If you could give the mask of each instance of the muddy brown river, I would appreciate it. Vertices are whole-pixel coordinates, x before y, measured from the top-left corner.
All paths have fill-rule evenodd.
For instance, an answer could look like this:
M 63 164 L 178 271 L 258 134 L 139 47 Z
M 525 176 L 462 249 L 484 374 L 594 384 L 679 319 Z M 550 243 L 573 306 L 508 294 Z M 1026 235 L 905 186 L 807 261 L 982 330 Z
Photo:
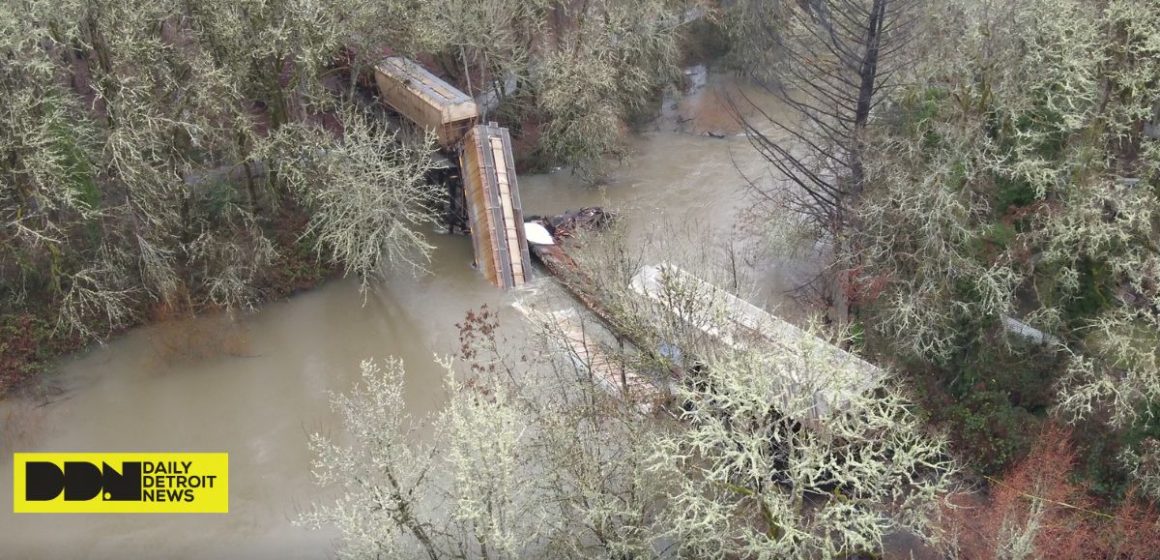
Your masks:
M 0 453 L 0 558 L 323 558 L 332 556 L 334 532 L 302 529 L 291 523 L 308 503 L 326 498 L 326 491 L 313 485 L 309 471 L 308 433 L 340 430 L 328 407 L 328 391 L 346 391 L 357 377 L 361 359 L 400 356 L 407 364 L 406 399 L 409 412 L 419 416 L 439 408 L 444 401 L 441 372 L 431 357 L 456 351 L 457 324 L 468 310 L 484 304 L 500 309 L 501 322 L 520 320 L 508 307 L 521 293 L 499 293 L 472 269 L 468 238 L 432 235 L 437 247 L 427 275 L 400 272 L 375 282 L 365 299 L 354 280 L 340 279 L 240 318 L 240 327 L 226 336 L 227 356 L 173 361 L 159 356 L 166 334 L 157 327 L 143 327 L 77 356 L 63 360 L 46 383 L 52 389 L 40 397 L 14 397 L 0 403 Z M 714 98 L 723 80 L 711 78 L 710 85 L 679 101 L 666 100 L 664 119 L 631 141 L 632 155 L 615 167 L 608 185 L 591 189 L 566 172 L 519 177 L 525 214 L 552 214 L 582 206 L 605 205 L 617 210 L 632 230 L 663 219 L 704 223 L 721 234 L 728 234 L 745 205 L 744 182 L 734 164 L 754 174 L 764 167 Z M 228 514 L 178 515 L 12 514 L 12 451 L 138 452 L 143 451 L 228 451 L 230 459 L 230 510 Z M 782 262 L 758 270 L 765 303 L 783 303 L 781 292 L 791 284 L 796 263 Z M 541 289 L 552 280 L 541 275 L 529 290 Z

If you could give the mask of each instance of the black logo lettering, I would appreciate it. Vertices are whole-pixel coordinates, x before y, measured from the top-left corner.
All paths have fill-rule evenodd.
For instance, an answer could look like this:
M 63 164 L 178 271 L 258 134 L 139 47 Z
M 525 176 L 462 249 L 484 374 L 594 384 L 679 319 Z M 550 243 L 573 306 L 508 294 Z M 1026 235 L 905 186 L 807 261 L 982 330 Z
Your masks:
M 106 501 L 139 501 L 141 497 L 141 486 L 142 468 L 140 462 L 123 462 L 120 473 L 103 461 L 100 467 L 90 462 L 65 462 L 63 470 L 52 462 L 27 462 L 26 467 L 26 483 L 25 500 L 30 501 L 47 501 L 56 499 L 63 492 L 65 501 L 87 501 L 99 497 Z
M 107 464 L 103 463 L 103 477 L 104 501 L 140 501 L 142 490 L 142 464 L 138 462 L 123 462 L 122 467 L 122 472 L 118 473 Z
M 101 469 L 89 462 L 65 462 L 64 467 L 64 501 L 86 501 L 97 497 L 101 491 Z
M 45 501 L 55 499 L 64 488 L 64 474 L 56 464 L 49 462 L 42 462 L 38 461 L 26 463 L 26 501 Z

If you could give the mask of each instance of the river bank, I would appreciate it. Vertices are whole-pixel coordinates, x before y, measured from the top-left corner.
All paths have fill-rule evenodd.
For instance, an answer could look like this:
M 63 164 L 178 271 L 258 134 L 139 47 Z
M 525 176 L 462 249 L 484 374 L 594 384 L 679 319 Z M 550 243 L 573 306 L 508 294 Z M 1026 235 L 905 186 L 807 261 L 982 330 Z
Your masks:
M 37 392 L 42 390 L 37 378 L 51 369 L 54 362 L 68 354 L 98 347 L 142 326 L 158 326 L 164 332 L 168 332 L 168 356 L 159 356 L 163 359 L 180 359 L 185 355 L 213 354 L 230 332 L 219 331 L 215 326 L 205 330 L 206 318 L 224 315 L 221 309 L 193 305 L 192 298 L 178 295 L 170 302 L 156 302 L 133 310 L 130 321 L 113 328 L 105 328 L 100 340 L 93 340 L 57 323 L 56 309 L 48 305 L 32 307 L 29 311 L 0 316 L 0 400 L 11 391 Z M 276 243 L 277 256 L 253 285 L 254 305 L 260 305 L 280 301 L 299 293 L 317 287 L 327 280 L 336 277 L 340 269 L 337 264 L 320 260 L 302 238 L 309 218 L 301 208 L 288 204 L 280 210 L 277 219 L 268 224 L 271 239 Z M 93 329 L 102 329 L 101 325 L 93 325 Z

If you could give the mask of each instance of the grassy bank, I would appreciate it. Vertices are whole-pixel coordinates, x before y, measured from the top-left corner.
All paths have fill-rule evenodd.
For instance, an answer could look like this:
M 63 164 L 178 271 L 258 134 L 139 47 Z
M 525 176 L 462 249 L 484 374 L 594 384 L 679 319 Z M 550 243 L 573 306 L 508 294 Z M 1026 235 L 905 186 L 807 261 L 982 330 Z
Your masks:
M 5 301 L 0 319 L 0 397 L 27 386 L 52 367 L 59 358 L 138 326 L 150 324 L 163 325 L 156 340 L 159 359 L 165 361 L 202 358 L 215 354 L 228 354 L 238 350 L 230 345 L 241 342 L 229 338 L 231 329 L 223 329 L 220 321 L 194 321 L 198 317 L 220 315 L 226 308 L 205 303 L 204 295 L 181 291 L 169 301 L 154 301 L 135 306 L 129 320 L 115 327 L 99 320 L 92 320 L 87 326 L 90 332 L 101 333 L 95 337 L 86 337 L 59 324 L 57 303 L 47 298 L 26 301 L 17 306 Z M 309 237 L 303 237 L 309 217 L 301 208 L 286 207 L 279 210 L 267 228 L 267 234 L 276 244 L 277 255 L 254 281 L 252 305 L 283 299 L 318 286 L 341 272 L 340 266 L 319 258 Z

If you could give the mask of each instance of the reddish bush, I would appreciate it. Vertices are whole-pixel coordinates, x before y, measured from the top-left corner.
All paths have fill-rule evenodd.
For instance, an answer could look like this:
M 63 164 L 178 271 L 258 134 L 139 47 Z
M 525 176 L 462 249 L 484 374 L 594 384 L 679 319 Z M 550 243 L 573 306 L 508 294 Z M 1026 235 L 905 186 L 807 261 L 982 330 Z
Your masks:
M 31 379 L 45 368 L 47 362 L 55 356 L 76 350 L 83 346 L 85 340 L 75 333 L 70 333 L 63 329 L 56 329 L 47 309 L 41 309 L 40 315 L 25 313 L 0 314 L 0 398 L 26 380 Z
M 1043 558 L 1084 560 L 1096 558 L 1134 559 L 1157 558 L 1160 553 L 1160 527 L 1155 507 L 1143 505 L 1131 495 L 1112 513 L 1102 511 L 1085 489 L 1072 481 L 1072 470 L 1076 458 L 1069 431 L 1051 422 L 1040 433 L 1029 455 L 1000 479 L 990 479 L 991 485 L 986 495 L 968 494 L 953 496 L 944 516 L 944 530 L 955 539 L 958 557 L 985 560 L 1011 557 L 1013 551 L 1021 549 L 1032 558 Z
M 1098 542 L 1104 558 L 1140 560 L 1160 558 L 1160 514 L 1155 505 L 1139 499 L 1132 491 L 1127 496 L 1113 513 L 1113 518 L 1103 520 Z

